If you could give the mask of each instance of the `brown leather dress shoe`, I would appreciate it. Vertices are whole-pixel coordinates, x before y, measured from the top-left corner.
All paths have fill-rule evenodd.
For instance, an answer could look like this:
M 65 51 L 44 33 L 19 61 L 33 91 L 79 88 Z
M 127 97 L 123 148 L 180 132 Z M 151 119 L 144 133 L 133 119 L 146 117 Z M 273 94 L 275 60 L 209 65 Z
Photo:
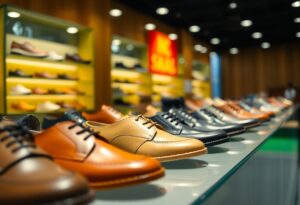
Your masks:
M 241 120 L 248 119 L 257 119 L 261 121 L 263 121 L 265 120 L 265 116 L 261 115 L 257 114 L 259 115 L 254 114 L 244 111 L 240 108 L 229 103 L 216 103 L 215 106 L 219 109 L 228 114 L 239 119 L 243 119 Z
M 0 126 L 0 204 L 10 205 L 25 204 L 31 205 L 58 204 L 86 204 L 94 198 L 94 192 L 89 190 L 87 181 L 79 175 L 63 169 L 53 162 L 51 157 L 35 146 L 31 133 L 22 127 L 10 121 L 1 121 Z
M 256 113 L 256 114 L 249 112 L 245 110 L 236 103 L 230 101 L 229 103 L 228 101 L 228 105 L 230 106 L 238 112 L 243 115 L 249 118 L 253 118 L 258 119 L 261 121 L 265 121 L 269 119 L 269 114 L 265 113 Z
M 155 158 L 161 161 L 170 161 L 187 158 L 203 154 L 207 152 L 205 145 L 200 140 L 189 138 L 175 136 L 164 131 L 162 129 L 159 125 L 141 115 L 137 116 L 128 116 L 112 124 L 103 124 L 95 122 L 87 121 L 86 124 L 91 127 L 95 130 L 100 132 L 102 136 L 112 144 L 120 148 L 133 153 L 147 155 Z
M 157 160 L 144 156 L 131 154 L 112 146 L 107 143 L 98 135 L 85 126 L 82 121 L 68 121 L 60 122 L 38 134 L 35 137 L 37 144 L 50 154 L 58 164 L 66 168 L 80 173 L 87 177 L 90 182 L 90 187 L 101 188 L 105 188 L 116 187 L 150 181 L 151 180 L 162 177 L 164 174 L 164 169 Z
M 124 115 L 113 108 L 109 106 L 105 105 L 102 105 L 100 110 L 95 113 L 90 114 L 85 112 L 82 113 L 83 117 L 84 117 L 89 121 L 93 121 L 98 122 L 111 124 L 116 122 L 124 117 Z

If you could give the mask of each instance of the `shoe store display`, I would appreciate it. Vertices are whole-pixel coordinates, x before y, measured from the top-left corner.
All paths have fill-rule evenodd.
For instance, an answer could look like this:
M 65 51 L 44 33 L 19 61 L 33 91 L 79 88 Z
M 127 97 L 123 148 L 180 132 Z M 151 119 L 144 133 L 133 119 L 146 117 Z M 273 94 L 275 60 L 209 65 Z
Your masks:
M 10 76 L 8 77 L 14 77 L 27 78 L 31 78 L 34 76 L 32 75 L 26 74 L 25 72 L 20 69 L 16 69 L 14 70 L 10 70 L 8 75 Z
M 36 108 L 36 112 L 42 113 L 53 112 L 57 111 L 62 108 L 61 107 L 61 106 L 58 105 L 50 101 L 45 101 L 45 102 L 38 104 Z
M 55 162 L 67 169 L 78 172 L 85 176 L 90 181 L 90 186 L 98 189 L 116 187 L 150 181 L 162 177 L 164 174 L 164 169 L 157 160 L 141 155 L 131 154 L 108 144 L 105 138 L 85 125 L 85 122 L 78 113 L 70 111 L 64 114 L 62 117 L 53 119 L 48 117 L 44 119 L 43 127 L 45 130 L 35 136 L 36 143 L 53 157 Z
M 65 57 L 66 60 L 68 60 L 79 63 L 86 64 L 90 64 L 91 62 L 90 60 L 86 60 L 81 58 L 78 54 L 66 54 Z
M 44 95 L 48 94 L 48 90 L 37 87 L 35 88 L 34 88 L 30 91 L 32 91 L 32 94 L 39 95 Z
M 34 74 L 34 77 L 37 78 L 54 79 L 58 78 L 57 77 L 57 75 L 48 73 L 46 72 L 38 72 Z
M 57 77 L 58 79 L 71 80 L 78 80 L 78 78 L 68 76 L 67 74 L 58 74 Z
M 27 88 L 24 86 L 20 84 L 16 85 L 16 86 L 11 88 L 10 91 L 10 95 L 28 95 L 32 93 L 31 89 Z
M 64 60 L 64 56 L 57 53 L 58 52 L 53 51 L 49 51 L 48 54 L 47 59 L 46 57 L 47 60 L 56 61 L 63 61 Z
M 27 42 L 23 43 L 23 44 L 13 41 L 11 44 L 10 52 L 13 54 L 15 54 L 32 57 L 43 58 L 47 57 L 48 56 L 48 52 L 46 51 L 39 50 L 34 47 L 31 43 Z
M 11 108 L 19 111 L 30 112 L 35 111 L 36 109 L 36 105 L 33 105 L 24 101 L 21 101 L 17 103 L 13 103 L 11 106 Z
M 221 121 L 218 122 L 224 122 L 224 124 L 229 123 L 237 124 L 241 125 L 246 128 L 248 129 L 249 128 L 255 127 L 259 125 L 260 125 L 260 121 L 256 119 L 240 119 L 227 115 L 223 112 L 221 111 L 216 107 L 212 105 L 213 106 L 209 106 L 202 108 L 205 109 L 207 113 L 211 113 L 215 116 Z
M 94 191 L 89 190 L 87 181 L 79 175 L 70 171 L 65 170 L 55 163 L 49 155 L 36 146 L 34 142 L 33 135 L 23 126 L 10 121 L 2 120 L 0 124 L 0 186 L 1 190 L 0 195 L 0 203 L 4 205 L 15 205 L 28 204 L 32 205 L 53 204 L 68 204 L 73 205 L 86 204 L 92 201 L 94 197 Z
M 171 112 L 158 112 L 154 113 L 148 110 L 148 112 L 144 115 L 146 116 L 163 127 L 165 130 L 171 134 L 178 136 L 190 138 L 194 138 L 202 141 L 205 145 L 206 146 L 210 146 L 226 142 L 228 140 L 228 136 L 225 131 L 217 130 L 219 131 L 211 131 L 207 129 L 199 129 L 190 127 L 187 125 L 182 123 L 180 119 L 175 115 Z

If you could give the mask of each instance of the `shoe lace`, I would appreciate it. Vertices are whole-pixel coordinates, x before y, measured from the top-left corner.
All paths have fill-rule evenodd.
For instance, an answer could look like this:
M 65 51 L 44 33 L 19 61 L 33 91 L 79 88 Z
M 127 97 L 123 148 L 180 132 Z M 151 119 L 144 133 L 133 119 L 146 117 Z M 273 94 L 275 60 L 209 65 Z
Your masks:
M 215 107 L 214 106 L 210 106 L 209 108 L 208 106 L 209 111 L 211 111 L 214 115 L 222 117 L 224 116 L 224 112 L 221 111 Z
M 34 138 L 33 136 L 27 128 L 23 126 L 16 124 L 18 125 L 14 125 L 6 126 L 2 128 L 0 128 L 0 133 L 6 132 L 10 133 L 6 135 L 1 137 L 0 139 L 0 143 L 6 143 L 5 146 L 5 147 L 9 149 L 9 148 L 14 147 L 11 151 L 13 153 L 15 153 L 20 150 L 24 148 L 36 148 L 36 146 L 34 142 Z M 17 146 L 12 146 L 15 145 Z
M 180 124 L 180 120 L 172 113 L 166 112 L 162 114 L 162 117 L 167 120 L 172 124 L 176 126 L 178 126 Z
M 190 114 L 183 110 L 179 110 L 179 114 L 184 118 L 189 120 L 194 123 L 197 123 L 197 119 L 190 115 Z
M 83 130 L 81 130 L 75 133 L 78 135 L 82 134 L 86 132 L 89 134 L 84 138 L 85 141 L 89 139 L 91 137 L 96 135 L 99 136 L 99 132 L 94 131 L 93 129 L 87 126 L 85 126 L 84 121 L 78 121 L 76 122 L 72 125 L 69 126 L 68 129 L 72 129 L 78 126 L 82 129 Z
M 136 122 L 137 120 L 137 122 L 141 120 L 143 123 L 141 124 L 146 126 L 148 124 L 150 125 L 146 128 L 150 129 L 155 126 L 159 124 L 155 122 L 150 119 L 147 118 L 142 115 L 138 115 L 135 119 Z

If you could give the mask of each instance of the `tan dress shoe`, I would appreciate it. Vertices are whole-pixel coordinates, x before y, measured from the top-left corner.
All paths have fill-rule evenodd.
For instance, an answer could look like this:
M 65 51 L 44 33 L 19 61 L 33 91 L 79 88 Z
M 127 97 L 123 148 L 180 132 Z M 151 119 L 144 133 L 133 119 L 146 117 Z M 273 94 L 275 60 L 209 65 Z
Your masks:
M 95 130 L 100 132 L 102 136 L 112 144 L 120 148 L 133 153 L 145 155 L 153 157 L 161 161 L 170 161 L 192 157 L 207 153 L 207 150 L 204 144 L 200 141 L 196 139 L 180 137 L 170 134 L 162 130 L 159 125 L 141 115 L 137 116 L 129 116 L 122 119 L 112 124 L 103 124 L 91 121 L 87 121 L 86 124 L 87 125 Z

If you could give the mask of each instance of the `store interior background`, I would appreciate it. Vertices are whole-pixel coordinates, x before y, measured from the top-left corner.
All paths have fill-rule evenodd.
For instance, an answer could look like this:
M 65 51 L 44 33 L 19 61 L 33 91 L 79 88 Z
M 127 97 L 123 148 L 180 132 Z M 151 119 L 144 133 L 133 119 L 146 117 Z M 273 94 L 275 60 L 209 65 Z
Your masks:
M 95 105 L 98 106 L 104 103 L 110 103 L 112 97 L 110 76 L 111 62 L 111 41 L 112 35 L 119 35 L 143 43 L 147 42 L 144 25 L 149 22 L 156 24 L 158 30 L 167 33 L 176 33 L 179 35 L 178 42 L 179 51 L 185 59 L 184 78 L 191 78 L 191 59 L 196 58 L 200 58 L 205 61 L 209 61 L 209 54 L 200 54 L 194 51 L 193 46 L 196 42 L 206 44 L 194 38 L 192 34 L 185 29 L 172 27 L 152 17 L 148 16 L 121 3 L 110 0 L 91 0 L 87 1 L 71 0 L 66 0 L 62 1 L 58 0 L 5 0 L 0 3 L 6 3 L 30 10 L 46 14 L 81 24 L 93 28 L 95 35 L 95 68 L 96 88 Z M 226 51 L 221 52 L 222 74 L 222 97 L 227 98 L 239 98 L 250 93 L 269 92 L 282 93 L 288 82 L 292 82 L 296 87 L 300 87 L 300 72 L 299 68 L 300 64 L 300 45 L 294 42 L 292 43 L 271 45 L 271 48 L 264 50 L 257 46 L 239 48 L 240 51 L 238 55 L 232 55 Z M 108 15 L 110 9 L 117 7 L 123 11 L 123 16 L 115 18 Z
M 185 59 L 184 71 L 183 76 L 187 79 L 191 79 L 192 65 L 192 59 L 196 58 L 208 62 L 210 58 L 209 51 L 205 54 L 194 51 L 194 43 L 200 43 L 210 48 L 209 45 L 196 38 L 185 28 L 177 28 L 170 26 L 165 23 L 122 4 L 121 1 L 103 0 L 8 0 L 0 0 L 0 3 L 7 3 L 15 6 L 71 21 L 84 25 L 93 29 L 95 38 L 95 43 L 94 47 L 95 55 L 94 61 L 95 69 L 95 84 L 96 88 L 95 99 L 96 110 L 103 103 L 110 104 L 112 99 L 111 76 L 111 43 L 113 35 L 117 35 L 143 43 L 147 43 L 147 32 L 144 28 L 145 24 L 149 22 L 156 24 L 158 30 L 165 33 L 178 33 L 178 49 Z M 258 93 L 263 91 L 272 94 L 282 94 L 288 82 L 292 82 L 297 88 L 300 88 L 300 45 L 295 38 L 295 42 L 289 43 L 271 45 L 271 48 L 263 50 L 259 45 L 249 47 L 239 48 L 239 53 L 236 55 L 229 54 L 228 50 L 220 52 L 222 66 L 221 67 L 222 76 L 221 83 L 221 97 L 237 99 L 251 93 Z M 222 193 L 219 194 L 219 200 L 226 198 L 223 204 L 277 204 L 286 201 L 286 198 L 291 198 L 290 194 L 295 185 L 287 182 L 295 180 L 296 175 L 295 170 L 295 166 L 297 162 L 296 143 L 290 144 L 292 152 L 276 150 L 272 155 L 264 155 L 262 151 L 257 154 L 240 173 L 232 179 L 228 181 Z M 268 179 L 264 179 L 260 173 L 268 173 L 271 167 L 274 171 L 274 177 L 279 179 L 276 181 L 268 181 Z M 108 15 L 111 8 L 120 8 L 123 12 L 122 17 L 115 18 Z M 263 203 L 258 203 L 258 198 L 245 202 L 241 193 L 247 193 L 254 197 L 259 194 Z M 214 197 L 206 204 L 219 204 L 218 197 Z M 250 183 L 242 189 L 237 190 L 236 186 L 244 183 Z M 115 197 L 119 196 L 123 194 L 117 191 L 115 191 Z M 288 178 L 277 178 L 287 173 Z M 256 189 L 259 184 L 264 184 L 269 186 L 261 186 L 260 189 Z M 273 189 L 268 192 L 259 192 L 264 189 Z M 249 177 L 245 177 L 245 173 L 254 173 Z M 98 196 L 107 197 L 104 192 Z M 233 195 L 240 196 L 235 198 L 229 197 Z M 280 169 L 277 168 L 279 163 Z

